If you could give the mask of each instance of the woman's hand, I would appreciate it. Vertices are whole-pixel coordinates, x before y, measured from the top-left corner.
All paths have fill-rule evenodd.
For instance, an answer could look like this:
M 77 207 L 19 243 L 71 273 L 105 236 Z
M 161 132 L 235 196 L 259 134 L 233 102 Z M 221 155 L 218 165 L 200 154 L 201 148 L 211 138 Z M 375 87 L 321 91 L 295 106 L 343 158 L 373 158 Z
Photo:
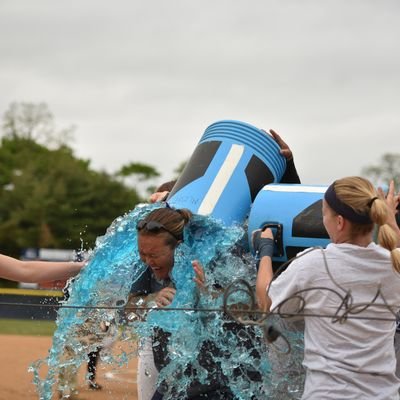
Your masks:
M 382 189 L 383 188 L 378 188 L 378 192 L 380 197 L 385 200 L 389 210 L 388 214 L 388 218 L 386 222 L 397 234 L 398 238 L 397 246 L 400 247 L 400 229 L 397 224 L 396 218 L 396 214 L 399 212 L 398 209 L 400 201 L 400 195 L 395 193 L 394 181 L 392 180 L 389 185 L 388 191 L 386 196 Z
M 216 298 L 220 296 L 223 292 L 223 290 L 215 289 L 210 286 L 212 285 L 207 284 L 204 270 L 202 266 L 198 260 L 193 260 L 192 263 L 193 268 L 195 273 L 195 277 L 193 279 L 197 286 L 201 294 L 211 296 L 211 298 Z
M 205 275 L 204 270 L 202 266 L 198 260 L 193 260 L 192 263 L 193 268 L 195 275 L 193 279 L 197 286 L 201 292 L 205 292 L 206 290 Z
M 270 128 L 269 132 L 279 146 L 280 148 L 280 152 L 288 161 L 293 159 L 293 154 L 289 146 L 288 145 L 281 137 L 277 132 Z
M 149 200 L 150 203 L 153 203 L 165 201 L 169 194 L 169 192 L 167 191 L 164 191 L 160 192 L 156 192 L 150 195 Z
M 154 301 L 155 301 L 157 306 L 160 307 L 165 307 L 171 304 L 174 298 L 176 291 L 175 289 L 170 287 L 166 287 L 157 292 Z
M 380 195 L 384 197 L 389 208 L 394 215 L 398 212 L 399 200 L 400 195 L 395 193 L 394 180 L 390 181 L 388 192 L 387 193 L 385 197 L 384 194 L 381 188 L 378 189 Z

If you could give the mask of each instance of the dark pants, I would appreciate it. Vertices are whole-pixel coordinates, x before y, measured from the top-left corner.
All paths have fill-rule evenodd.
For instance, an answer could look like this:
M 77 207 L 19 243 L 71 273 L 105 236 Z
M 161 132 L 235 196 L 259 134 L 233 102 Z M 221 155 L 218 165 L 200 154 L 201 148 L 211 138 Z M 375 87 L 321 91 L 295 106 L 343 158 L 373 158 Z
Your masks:
M 186 396 L 183 398 L 176 398 L 175 396 L 174 400 L 229 400 L 233 400 L 234 398 L 231 392 L 230 391 L 220 390 L 216 390 L 218 391 L 214 391 L 202 393 L 193 397 L 193 396 L 188 397 Z M 163 400 L 163 395 L 157 391 L 156 391 L 151 400 Z
M 93 382 L 95 381 L 96 375 L 96 369 L 101 348 L 97 348 L 97 350 L 88 354 L 88 356 L 89 360 L 87 365 L 88 375 L 88 379 Z
M 215 360 L 222 358 L 230 360 L 231 354 L 224 354 L 213 341 L 207 340 L 203 344 L 199 354 L 198 364 L 208 372 L 207 384 L 202 384 L 195 379 L 196 374 L 194 370 L 189 366 L 184 374 L 194 378 L 188 389 L 184 397 L 173 396 L 174 400 L 199 400 L 203 399 L 212 400 L 230 400 L 235 398 L 229 387 L 228 379 L 223 373 L 220 365 Z M 238 348 L 242 347 L 244 351 L 249 352 L 256 359 L 260 358 L 259 352 L 254 346 L 255 334 L 252 327 L 247 327 L 232 321 L 228 321 L 223 325 L 224 330 L 231 332 L 238 336 L 244 336 L 238 344 Z M 168 364 L 169 360 L 167 349 L 170 334 L 161 330 L 156 328 L 154 338 L 154 343 L 159 343 L 153 349 L 155 364 L 159 371 Z M 232 371 L 234 378 L 242 379 L 250 381 L 259 386 L 260 396 L 263 395 L 261 387 L 262 383 L 262 376 L 260 372 L 248 366 L 239 366 Z M 162 387 L 159 387 L 151 400 L 163 400 Z

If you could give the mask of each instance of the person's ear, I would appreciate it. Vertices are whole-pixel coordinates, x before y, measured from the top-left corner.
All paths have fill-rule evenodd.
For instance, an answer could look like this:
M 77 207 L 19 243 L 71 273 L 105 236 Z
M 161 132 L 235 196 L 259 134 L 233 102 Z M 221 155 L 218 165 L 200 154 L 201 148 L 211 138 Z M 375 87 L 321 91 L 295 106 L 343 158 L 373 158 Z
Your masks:
M 346 222 L 344 218 L 340 215 L 338 215 L 337 218 L 337 229 L 340 231 L 342 231 L 345 227 Z

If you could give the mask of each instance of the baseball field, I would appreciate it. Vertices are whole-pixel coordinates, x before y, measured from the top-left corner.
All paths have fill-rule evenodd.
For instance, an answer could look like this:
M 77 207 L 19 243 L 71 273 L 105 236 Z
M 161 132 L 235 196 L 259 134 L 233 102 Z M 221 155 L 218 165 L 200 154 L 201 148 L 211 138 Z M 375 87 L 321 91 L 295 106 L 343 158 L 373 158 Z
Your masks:
M 0 400 L 28 400 L 39 399 L 33 380 L 33 373 L 27 370 L 33 361 L 46 358 L 52 343 L 52 333 L 55 323 L 47 322 L 24 321 L 0 319 Z M 102 386 L 102 390 L 90 391 L 85 381 L 86 365 L 81 366 L 78 376 L 78 392 L 77 399 L 82 400 L 128 399 L 137 400 L 136 387 L 136 359 L 132 359 L 127 365 L 119 366 L 110 366 L 100 361 L 97 368 L 97 382 Z M 121 350 L 132 351 L 131 344 L 116 341 L 113 346 L 111 351 L 120 353 Z M 46 372 L 43 367 L 40 375 L 44 377 Z M 55 389 L 53 399 L 59 399 Z

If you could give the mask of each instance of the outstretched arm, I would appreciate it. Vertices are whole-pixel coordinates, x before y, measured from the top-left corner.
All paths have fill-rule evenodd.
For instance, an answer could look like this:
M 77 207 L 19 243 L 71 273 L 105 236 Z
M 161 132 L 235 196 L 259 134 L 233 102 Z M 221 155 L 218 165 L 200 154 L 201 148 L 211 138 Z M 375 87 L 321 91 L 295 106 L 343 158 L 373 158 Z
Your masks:
M 76 275 L 81 270 L 85 263 L 83 262 L 61 262 L 39 261 L 23 261 L 10 257 L 4 255 L 0 255 L 0 277 L 8 280 L 24 282 L 37 283 L 55 280 L 64 280 Z

